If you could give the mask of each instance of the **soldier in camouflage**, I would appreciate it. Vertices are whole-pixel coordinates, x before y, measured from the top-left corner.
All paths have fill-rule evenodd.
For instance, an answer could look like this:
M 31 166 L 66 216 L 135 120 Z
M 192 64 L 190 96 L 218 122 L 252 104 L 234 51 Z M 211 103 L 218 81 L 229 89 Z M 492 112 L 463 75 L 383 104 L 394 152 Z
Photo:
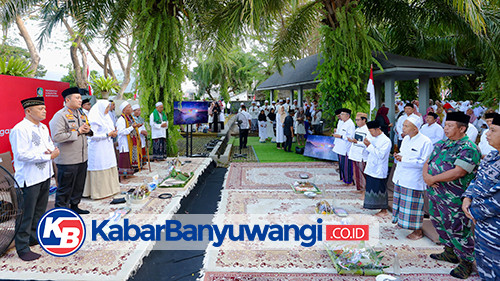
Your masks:
M 431 258 L 459 264 L 449 273 L 454 277 L 462 279 L 468 278 L 472 271 L 474 243 L 471 229 L 472 223 L 462 210 L 462 201 L 461 196 L 474 178 L 474 171 L 480 160 L 480 154 L 475 144 L 466 136 L 466 132 L 470 117 L 461 112 L 448 113 L 444 129 L 447 140 L 442 140 L 435 144 L 434 149 L 428 161 L 423 168 L 423 174 L 430 200 L 430 212 L 431 220 L 439 235 L 440 241 L 445 247 L 444 252 L 439 254 L 431 254 Z
M 488 143 L 494 148 L 482 161 L 475 179 L 471 183 L 462 196 L 463 200 L 462 208 L 468 218 L 472 219 L 475 224 L 475 256 L 479 274 L 482 280 L 500 280 L 500 186 L 500 115 L 496 114 L 486 136 Z

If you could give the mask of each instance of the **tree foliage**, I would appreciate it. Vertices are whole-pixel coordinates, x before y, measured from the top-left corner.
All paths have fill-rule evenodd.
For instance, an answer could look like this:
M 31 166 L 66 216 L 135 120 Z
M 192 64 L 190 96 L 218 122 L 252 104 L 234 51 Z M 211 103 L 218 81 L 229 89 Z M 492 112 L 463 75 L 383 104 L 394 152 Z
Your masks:
M 19 47 L 6 44 L 0 44 L 0 57 L 7 58 L 5 59 L 9 59 L 12 57 L 17 57 L 22 58 L 28 61 L 30 60 L 31 56 L 29 52 L 26 49 Z M 47 71 L 43 65 L 39 64 L 35 73 L 34 77 L 37 78 L 41 78 L 45 76 Z
M 32 73 L 29 62 L 25 59 L 20 57 L 12 56 L 10 58 L 0 57 L 0 73 L 1 75 L 5 75 L 25 77 L 29 77 Z
M 364 17 L 360 9 L 352 6 L 345 6 L 336 10 L 335 17 L 338 22 L 338 26 L 334 29 L 329 26 L 325 25 L 321 27 L 323 37 L 321 51 L 323 61 L 318 68 L 318 78 L 320 82 L 317 89 L 321 92 L 321 102 L 324 118 L 331 121 L 335 120 L 335 110 L 342 107 L 350 108 L 356 111 L 363 111 L 367 112 L 368 106 L 366 99 L 366 85 L 367 71 L 372 63 L 379 63 L 372 57 L 372 51 L 381 50 L 381 45 L 368 35 Z
M 235 48 L 226 56 L 224 61 L 220 61 L 212 54 L 205 54 L 199 53 L 196 61 L 197 65 L 190 74 L 190 77 L 198 88 L 198 95 L 206 94 L 212 99 L 214 99 L 210 93 L 214 90 L 218 91 L 224 100 L 228 101 L 230 94 L 238 94 L 245 91 L 253 92 L 257 82 L 267 77 L 265 73 L 266 69 L 256 56 L 249 52 L 245 52 L 240 48 Z

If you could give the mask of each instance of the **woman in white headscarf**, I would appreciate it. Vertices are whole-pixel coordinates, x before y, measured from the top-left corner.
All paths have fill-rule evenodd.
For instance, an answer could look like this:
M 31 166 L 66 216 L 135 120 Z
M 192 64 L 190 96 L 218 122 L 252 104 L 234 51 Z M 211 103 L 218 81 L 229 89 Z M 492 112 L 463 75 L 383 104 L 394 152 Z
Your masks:
M 95 199 L 99 199 L 111 196 L 119 192 L 120 189 L 117 164 L 113 142 L 113 137 L 118 136 L 112 120 L 108 113 L 110 109 L 110 102 L 106 100 L 99 100 L 91 109 L 88 117 L 90 125 L 94 134 L 88 141 L 88 161 L 87 176 L 83 196 Z
M 284 147 L 284 143 L 286 139 L 285 139 L 283 123 L 284 123 L 284 119 L 286 118 L 286 114 L 285 109 L 282 103 L 279 104 L 276 116 L 276 138 L 277 148 L 279 149 L 283 149 Z

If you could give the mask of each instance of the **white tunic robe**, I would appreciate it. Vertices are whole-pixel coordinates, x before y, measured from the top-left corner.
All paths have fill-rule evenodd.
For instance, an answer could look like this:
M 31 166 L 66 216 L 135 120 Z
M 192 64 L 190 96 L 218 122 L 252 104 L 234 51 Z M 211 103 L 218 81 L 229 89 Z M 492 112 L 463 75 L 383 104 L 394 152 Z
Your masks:
M 260 142 L 265 142 L 267 138 L 267 122 L 265 121 L 258 121 L 259 130 L 259 134 Z
M 94 133 L 92 137 L 88 137 L 88 171 L 95 171 L 106 170 L 117 166 L 116 156 L 114 158 L 115 151 L 112 137 L 107 136 L 108 133 L 114 130 L 114 125 L 109 114 L 103 114 L 109 102 L 100 99 L 91 110 L 91 114 L 89 114 L 89 123 Z
M 269 119 L 271 118 L 267 117 L 267 125 L 266 129 L 267 131 L 266 135 L 271 138 L 271 142 L 276 142 L 276 138 L 273 127 L 274 122 Z
M 281 121 L 281 116 L 278 109 L 276 116 L 276 142 L 279 143 L 284 143 L 286 139 L 285 140 L 283 124 Z M 278 108 L 279 110 L 279 105 Z

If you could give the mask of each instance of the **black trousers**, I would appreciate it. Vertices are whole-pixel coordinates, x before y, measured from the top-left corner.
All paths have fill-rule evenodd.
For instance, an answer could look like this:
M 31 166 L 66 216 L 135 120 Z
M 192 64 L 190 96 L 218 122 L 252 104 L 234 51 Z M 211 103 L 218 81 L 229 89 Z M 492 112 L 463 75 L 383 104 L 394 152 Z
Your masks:
M 87 172 L 87 161 L 78 164 L 66 165 L 57 165 L 58 171 L 57 175 L 58 179 L 58 186 L 56 194 L 55 203 L 55 207 L 59 207 L 70 208 L 71 206 L 75 206 L 79 204 L 81 199 L 85 184 Z
M 285 151 L 289 151 L 289 152 L 291 151 L 292 141 L 292 136 L 290 135 L 285 135 L 286 140 L 285 142 L 284 149 Z
M 248 137 L 249 129 L 240 129 L 240 148 L 244 148 L 247 147 L 247 141 Z
M 45 212 L 47 208 L 50 184 L 50 178 L 45 181 L 31 186 L 22 188 L 23 204 L 22 203 L 23 214 L 21 221 L 18 227 L 18 231 L 15 237 L 15 245 L 17 253 L 21 254 L 29 251 L 29 243 L 37 241 L 37 226 L 40 219 Z

